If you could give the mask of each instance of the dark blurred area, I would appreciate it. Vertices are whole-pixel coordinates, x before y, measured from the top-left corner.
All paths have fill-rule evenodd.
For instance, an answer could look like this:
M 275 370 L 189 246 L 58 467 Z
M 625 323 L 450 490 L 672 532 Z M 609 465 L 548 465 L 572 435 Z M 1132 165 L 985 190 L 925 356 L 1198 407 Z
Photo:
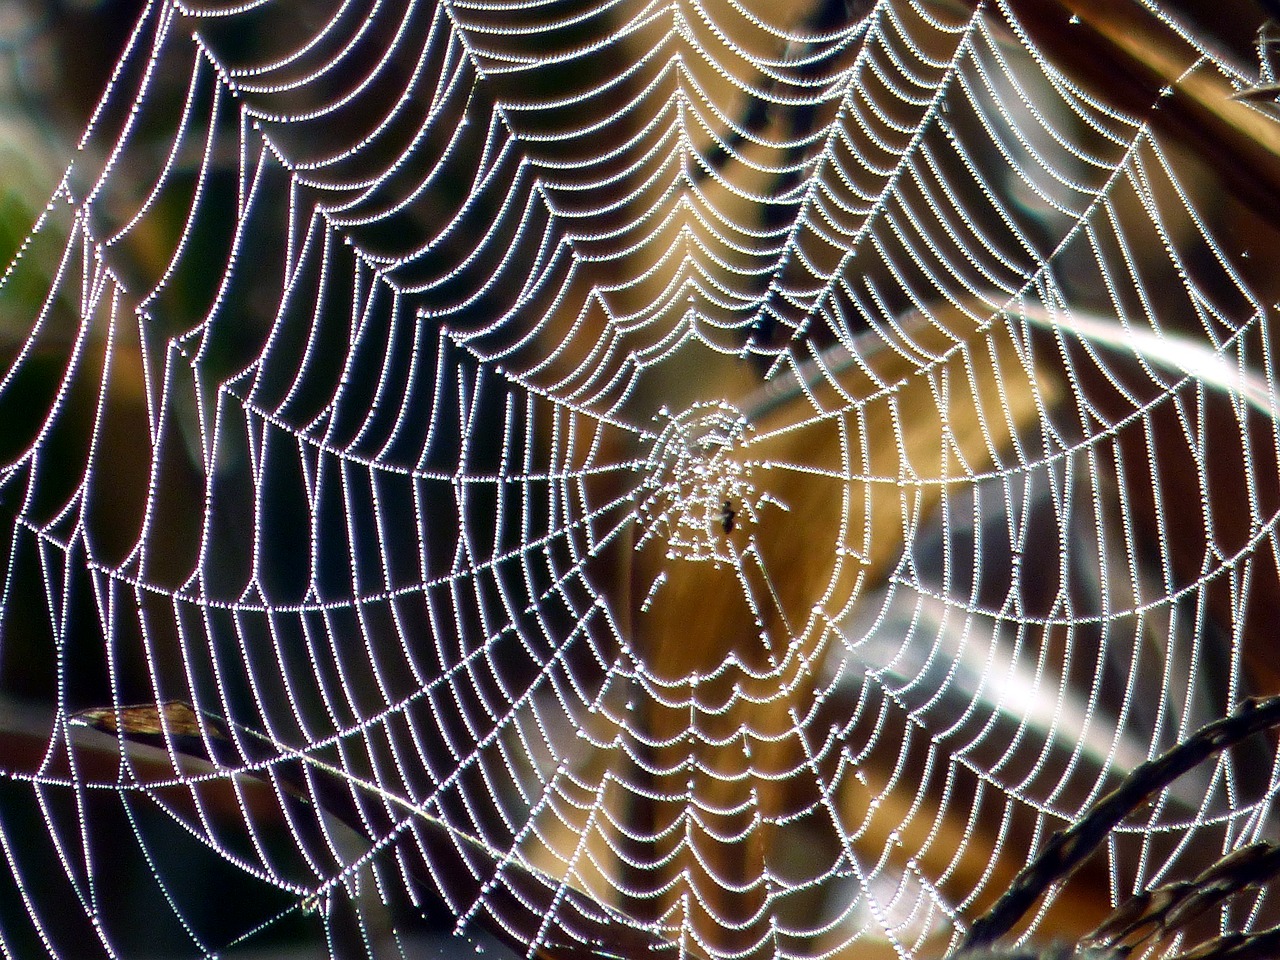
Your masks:
M 140 0 L 91 0 L 47 3 L 8 0 L 0 6 L 0 100 L 7 109 L 27 116 L 54 147 L 70 150 L 78 139 L 106 85 L 118 57 L 146 4 Z
M 403 890 L 378 888 L 367 868 L 351 877 L 351 885 L 319 903 L 301 903 L 299 895 L 258 879 L 192 835 L 205 816 L 238 820 L 245 802 L 286 838 L 289 830 L 269 788 L 250 779 L 235 796 L 228 791 L 198 812 L 191 804 L 195 791 L 160 789 L 149 797 L 103 789 L 65 789 L 63 777 L 110 782 L 123 774 L 117 741 L 92 732 L 78 734 L 73 759 L 52 727 L 57 700 L 79 707 L 112 702 L 96 613 L 88 606 L 68 614 L 73 640 L 59 654 L 42 615 L 24 616 L 46 604 L 35 556 L 27 554 L 7 592 L 10 609 L 0 659 L 0 728 L 5 739 L 4 769 L 37 771 L 51 782 L 47 789 L 17 778 L 0 781 L 0 824 L 10 865 L 0 883 L 0 938 L 7 956 L 102 956 L 101 936 L 127 957 L 160 960 L 205 956 L 292 960 L 338 956 L 456 957 L 483 952 L 499 957 L 510 955 L 500 943 L 478 929 L 464 938 L 454 935 L 455 917 L 430 903 L 415 906 Z M 26 239 L 69 163 L 145 7 L 143 0 L 94 0 L 46 3 L 4 0 L 0 4 L 0 264 L 7 264 Z M 25 308 L 15 310 L 12 295 L 0 309 L 0 340 L 7 354 L 25 337 L 42 295 L 37 279 Z M 81 662 L 69 689 L 54 689 L 55 655 Z M 234 183 L 235 157 L 215 159 L 215 193 Z M 9 487 L 0 496 L 0 524 L 12 529 L 18 500 Z M 0 423 L 0 445 L 7 451 L 23 443 L 21 425 Z M 142 753 L 134 762 L 163 779 L 166 761 Z M 138 490 L 147 487 L 147 456 L 138 457 L 131 482 Z M 362 840 L 336 823 L 332 830 L 360 856 Z M 68 593 L 80 604 L 91 604 L 92 586 L 84 580 Z M 131 256 L 146 256 L 147 250 L 130 249 L 111 265 L 128 275 Z M 156 81 L 180 94 L 189 77 L 160 75 Z M 196 310 L 202 291 L 193 283 L 177 294 Z M 46 919 L 43 904 L 82 905 Z M 155 149 L 162 152 L 174 131 L 154 130 Z M 75 450 L 67 450 L 69 476 L 82 469 Z M 67 929 L 64 921 L 82 912 L 83 930 Z M 181 229 L 179 205 L 168 229 Z M 142 662 L 132 664 L 134 677 L 147 673 Z

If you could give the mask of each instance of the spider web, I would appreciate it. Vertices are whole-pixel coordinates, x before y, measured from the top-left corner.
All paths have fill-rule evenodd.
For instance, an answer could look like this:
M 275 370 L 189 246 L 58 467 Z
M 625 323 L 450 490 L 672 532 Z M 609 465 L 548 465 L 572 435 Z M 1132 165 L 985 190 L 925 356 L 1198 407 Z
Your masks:
M 1150 3 L 1130 12 L 1168 56 L 1158 70 L 1119 85 L 1078 51 L 1124 44 L 1092 8 L 1009 2 L 585 3 L 338 0 L 329 3 L 149 4 L 70 167 L 3 278 L 0 409 L 5 527 L 0 683 L 38 713 L 38 736 L 9 735 L 0 799 L 0 951 L 9 956 L 228 956 L 307 937 L 322 956 L 414 956 L 416 917 L 551 956 L 677 955 L 704 958 L 938 955 L 1048 839 L 1131 769 L 1254 692 L 1275 692 L 1280 445 L 1271 313 L 1279 282 L 1265 163 L 1238 145 L 1277 142 L 1269 113 L 1227 98 L 1258 78 Z M 1161 793 L 1021 930 L 1048 937 L 1224 852 L 1274 833 L 1275 749 L 1253 743 Z M 1252 929 L 1276 912 L 1274 897 L 1259 891 L 1247 911 L 1221 911 L 1223 929 Z M 128 741 L 108 735 L 148 708 L 164 721 Z

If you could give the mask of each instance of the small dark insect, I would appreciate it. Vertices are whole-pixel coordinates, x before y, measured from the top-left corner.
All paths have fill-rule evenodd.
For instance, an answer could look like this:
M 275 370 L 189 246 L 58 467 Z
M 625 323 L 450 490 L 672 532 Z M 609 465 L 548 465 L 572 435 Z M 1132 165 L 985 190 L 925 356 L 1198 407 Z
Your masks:
M 723 531 L 727 534 L 732 533 L 735 527 L 735 523 L 736 511 L 733 509 L 731 501 L 725 500 L 722 505 L 722 509 L 718 516 Z
M 1280 95 L 1280 83 L 1277 83 L 1277 69 L 1280 51 L 1280 0 L 1259 0 L 1259 4 L 1270 17 L 1259 29 L 1257 33 L 1256 45 L 1260 67 L 1258 84 L 1239 90 L 1233 95 L 1233 99 L 1249 101 L 1262 101 L 1273 100 Z

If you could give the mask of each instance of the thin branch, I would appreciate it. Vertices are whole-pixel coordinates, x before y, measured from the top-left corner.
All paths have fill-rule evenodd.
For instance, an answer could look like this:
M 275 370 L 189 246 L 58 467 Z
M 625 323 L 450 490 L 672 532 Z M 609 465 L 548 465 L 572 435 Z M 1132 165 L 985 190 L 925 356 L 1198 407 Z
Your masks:
M 1147 927 L 1153 927 L 1142 939 L 1159 938 L 1186 925 L 1237 893 L 1260 886 L 1280 872 L 1280 846 L 1262 842 L 1242 847 L 1227 854 L 1192 880 L 1169 883 L 1138 894 L 1129 899 L 1086 940 L 1102 945 L 1114 945 Z
M 1280 955 L 1280 927 L 1252 933 L 1238 933 L 1226 935 L 1212 939 L 1187 952 L 1178 955 L 1177 960 L 1273 960 Z
M 990 945 L 1010 930 L 1051 885 L 1066 880 L 1100 846 L 1121 822 L 1148 799 L 1205 760 L 1261 731 L 1280 724 L 1280 695 L 1267 698 L 1250 698 L 1243 701 L 1234 713 L 1207 725 L 1159 757 L 1139 765 L 1112 792 L 1095 803 L 1091 809 L 1068 830 L 1054 833 L 1044 850 L 1018 875 L 1010 889 L 974 924 L 960 946 L 962 950 Z

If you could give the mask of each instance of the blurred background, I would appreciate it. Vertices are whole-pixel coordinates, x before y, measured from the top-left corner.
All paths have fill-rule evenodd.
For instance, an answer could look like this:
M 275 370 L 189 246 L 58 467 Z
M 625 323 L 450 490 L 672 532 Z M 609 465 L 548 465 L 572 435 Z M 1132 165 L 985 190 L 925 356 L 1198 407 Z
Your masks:
M 1009 506 L 1000 484 L 978 485 L 923 517 L 905 566 L 892 557 L 857 617 L 845 628 L 853 655 L 827 666 L 828 710 L 834 715 L 848 714 L 848 704 L 874 701 L 864 709 L 870 717 L 879 688 L 892 689 L 899 698 L 895 709 L 935 709 L 958 723 L 974 699 L 1003 706 L 982 718 L 988 722 L 985 742 L 965 751 L 976 766 L 1006 762 L 1005 782 L 1014 782 L 1019 765 L 1039 768 L 1040 763 L 1075 763 L 1078 744 L 1061 740 L 1010 760 L 1004 750 L 1028 722 L 1060 730 L 1087 729 L 1084 719 L 1076 729 L 1061 714 L 1033 717 L 1035 695 L 1018 693 L 1016 670 L 1005 675 L 1006 689 L 992 689 L 989 675 L 993 656 L 1013 657 L 1005 648 L 1009 639 L 993 635 L 975 646 L 971 633 L 957 640 L 946 625 L 955 597 L 972 597 L 971 603 L 990 608 L 1005 600 L 998 588 L 1022 575 L 1001 540 L 1024 508 L 1030 518 L 1024 553 L 1029 556 L 1057 556 L 1062 536 L 1085 545 L 1071 555 L 1078 568 L 1068 572 L 1055 568 L 1021 582 L 1021 599 L 1030 615 L 1049 617 L 1061 602 L 1064 582 L 1072 584 L 1072 617 L 1098 627 L 1082 626 L 1073 639 L 1082 649 L 1100 649 L 1109 591 L 1104 581 L 1109 550 L 1113 570 L 1122 558 L 1162 587 L 1172 580 L 1192 582 L 1204 558 L 1206 516 L 1220 524 L 1225 541 L 1237 543 L 1251 527 L 1249 492 L 1241 489 L 1245 468 L 1235 462 L 1244 455 L 1232 449 L 1213 462 L 1223 465 L 1212 510 L 1201 506 L 1197 471 L 1181 447 L 1170 455 L 1164 512 L 1133 510 L 1138 522 L 1147 522 L 1146 530 L 1123 529 L 1125 519 L 1082 510 L 1066 521 L 1056 512 L 1054 499 L 1044 487 L 1024 505 Z M 265 923 L 264 927 L 229 954 L 240 958 L 357 956 L 377 950 L 362 938 L 382 939 L 406 956 L 462 956 L 481 951 L 504 956 L 505 947 L 476 927 L 465 941 L 449 935 L 455 919 L 444 909 L 421 910 L 401 891 L 376 883 L 368 873 L 349 903 L 344 899 L 299 910 L 296 895 L 254 878 L 178 828 L 172 820 L 146 804 L 121 805 L 113 795 L 101 799 L 55 791 L 33 792 L 28 785 L 0 781 L 0 818 L 5 822 L 9 857 L 22 881 L 0 885 L 0 926 L 8 955 L 23 958 L 47 953 L 39 927 L 29 922 L 29 902 L 44 903 L 72 896 L 62 875 L 76 873 L 65 861 L 69 854 L 51 841 L 51 824 L 92 823 L 94 857 L 110 877 L 111 936 L 123 955 L 157 960 L 200 955 L 191 945 L 194 939 L 214 950 Z M 144 4 L 137 2 L 65 3 L 45 4 L 0 0 L 0 263 L 6 263 L 23 244 L 77 150 L 77 145 Z M 1280 693 L 1280 655 L 1268 632 L 1280 616 L 1280 597 L 1275 570 L 1261 570 L 1244 589 L 1249 602 L 1241 603 L 1239 585 L 1223 584 L 1221 589 L 1191 596 L 1168 617 L 1194 622 L 1195 652 L 1166 650 L 1166 663 L 1178 660 L 1204 676 L 1204 694 L 1164 690 L 1164 677 L 1154 671 L 1144 678 L 1147 685 L 1135 694 L 1124 666 L 1100 656 L 1060 668 L 1063 686 L 1078 685 L 1072 704 L 1083 718 L 1096 710 L 1123 728 L 1122 717 L 1149 736 L 1147 740 L 1104 739 L 1090 746 L 1089 781 L 1109 784 L 1156 746 L 1165 746 L 1225 709 L 1228 681 L 1241 693 Z M 50 719 L 57 702 L 79 707 L 131 701 L 129 693 L 112 688 L 105 678 L 131 673 L 146 680 L 147 668 L 143 663 L 103 666 L 101 645 L 89 630 L 81 640 L 59 645 L 49 643 L 43 561 L 29 556 L 14 568 L 23 571 L 6 584 L 8 617 L 0 651 L 0 680 L 6 736 L 5 770 L 40 767 L 50 740 Z M 1192 201 L 1206 231 L 1233 239 L 1248 261 L 1236 264 L 1248 286 L 1269 304 L 1280 295 L 1276 226 L 1280 221 L 1280 162 L 1255 142 L 1222 138 L 1202 112 L 1189 109 L 1153 119 L 1166 150 L 1179 164 L 1183 184 L 1192 182 Z M 1127 33 L 1122 23 L 1109 32 L 1106 24 L 1087 36 L 1108 50 L 1092 48 L 1075 37 L 1056 39 L 1071 3 L 1027 4 L 1019 11 L 1034 28 L 1039 11 L 1045 17 L 1036 39 L 1108 104 L 1120 109 L 1149 104 L 1151 91 L 1169 80 L 1158 73 L 1166 38 Z M 885 797 L 866 818 L 866 847 L 901 845 L 919 850 L 932 844 L 938 858 L 936 839 L 968 836 L 970 811 L 977 823 L 977 804 L 948 806 L 943 816 L 918 804 L 916 791 L 930 758 L 895 747 L 891 754 L 868 764 L 870 793 Z M 1238 64 L 1243 71 L 1257 70 L 1256 36 L 1267 12 L 1253 0 L 1223 0 L 1210 4 L 1189 2 L 1167 5 L 1192 41 L 1221 62 Z M 0 303 L 0 340 L 9 359 L 21 348 L 42 299 L 54 284 L 55 257 L 32 258 L 50 270 L 45 278 L 28 271 Z M 186 208 L 177 203 L 152 215 L 147 231 L 140 231 L 115 253 L 121 274 L 155 275 L 163 268 L 168 251 L 165 239 L 181 231 Z M 210 287 L 219 279 L 222 262 L 218 237 L 199 235 L 195 241 L 219 267 L 204 277 L 190 269 L 168 294 L 175 316 L 198 316 L 207 305 Z M 1108 881 L 1124 884 L 1100 869 L 1090 876 L 1099 889 L 1063 897 L 1066 907 L 1040 930 L 1046 938 L 1071 935 L 1070 913 L 1099 917 L 1111 905 L 1104 894 Z M 949 856 L 927 864 L 929 869 L 948 874 L 942 885 L 959 898 L 983 884 L 989 859 L 981 852 L 951 862 Z M 1119 420 L 1134 400 L 1106 376 L 1111 369 L 1100 364 L 1083 388 L 1100 420 Z M 1272 752 L 1255 744 L 1239 752 L 1240 782 L 1229 787 L 1253 795 L 1268 788 Z M 240 156 L 214 156 L 208 206 L 234 204 Z M 123 455 L 113 466 L 120 488 L 146 489 L 149 457 Z M 998 832 L 1007 847 L 1024 852 L 1032 840 L 1029 823 L 1013 819 L 1013 823 L 979 824 L 989 838 Z M 1111 301 L 1085 265 L 1071 295 L 1083 307 L 1104 309 Z M 109 781 L 114 760 L 111 738 L 87 739 L 79 763 L 90 764 L 98 756 L 102 779 Z M 69 473 L 79 476 L 81 450 L 48 444 L 42 454 L 44 476 L 59 475 L 58 455 L 66 453 Z M 18 418 L 0 424 L 0 449 L 7 453 L 26 448 L 31 426 Z M 1237 413 L 1227 401 L 1207 401 L 1208 433 L 1236 430 Z M 1156 705 L 1168 694 L 1191 703 L 1179 727 L 1160 728 L 1164 714 Z M 180 901 L 196 933 L 153 921 L 168 912 L 165 900 Z M 66 615 L 96 624 L 95 593 L 87 580 L 75 593 L 85 609 Z M 109 517 L 99 534 L 105 542 L 127 547 L 130 537 L 127 512 L 123 511 L 119 530 L 112 532 Z M 224 40 L 228 49 L 273 48 L 280 38 L 265 35 Z M 1009 879 L 1011 865 L 996 868 L 997 880 L 966 905 L 971 912 L 995 898 L 1000 878 Z M 184 71 L 158 77 L 157 83 L 173 98 L 180 98 L 190 77 Z M 19 491 L 10 487 L 0 503 L 7 524 L 25 510 Z M 1077 409 L 1060 414 L 1062 436 L 1087 434 L 1097 426 L 1071 423 Z M 1065 662 L 1065 642 L 1045 631 L 1042 650 Z M 1172 414 L 1156 427 L 1163 437 L 1181 438 L 1183 427 Z M 1139 468 L 1146 460 L 1143 443 L 1129 437 L 1128 464 Z M 905 877 L 917 865 L 909 853 L 894 852 L 903 859 L 900 873 L 887 870 L 881 880 Z M 951 782 L 930 784 L 920 795 L 939 801 L 955 787 Z M 1274 474 L 1261 477 L 1262 508 L 1273 507 Z M 47 393 L 61 369 L 51 366 L 49 383 L 24 385 L 37 400 Z M 272 798 L 263 790 L 254 814 L 271 823 Z M 168 147 L 173 131 L 157 128 L 152 135 L 157 156 Z M 1202 264 L 1190 258 L 1184 268 L 1213 273 L 1212 254 L 1201 250 Z M 1121 199 L 1116 218 L 1140 219 L 1142 213 L 1135 199 L 1127 208 Z M 1122 484 L 1106 464 L 1091 475 L 1101 484 Z M 125 407 L 143 405 L 141 377 L 137 377 L 135 394 L 117 401 Z M 687 372 L 678 367 L 667 385 L 672 392 L 683 390 Z M 276 305 L 267 289 L 259 320 L 269 323 Z M 919 943 L 938 936 L 936 917 L 918 931 Z M 1211 786 L 1198 781 L 1179 802 L 1191 803 Z M 1187 232 L 1168 241 L 1175 247 L 1196 228 L 1191 216 L 1178 219 Z M 1138 856 L 1147 856 L 1146 840 L 1127 836 L 1116 843 L 1131 843 Z M 170 837 L 169 842 L 151 842 L 144 857 L 135 836 Z M 851 743 L 873 735 L 855 723 L 846 733 Z M 938 705 L 937 692 L 951 685 L 956 703 Z M 176 542 L 192 533 L 176 528 L 156 535 Z M 251 797 L 225 799 L 227 816 L 235 817 L 235 803 L 254 801 Z M 961 3 L 935 4 L 949 15 L 965 9 Z M 967 571 L 953 562 L 956 556 L 978 558 Z M 1066 793 L 1081 804 L 1090 790 L 1083 787 Z M 62 664 L 82 658 L 87 668 L 66 671 Z M 964 781 L 958 789 L 982 790 L 977 777 Z M 343 910 L 356 911 L 360 922 L 343 923 Z M 1024 702 L 1026 715 L 1010 713 L 1009 704 Z M 895 794 L 893 784 L 900 777 L 911 787 Z M 909 587 L 902 587 L 904 568 L 914 572 Z M 1024 205 L 1031 210 L 1041 201 L 1028 194 Z M 94 408 L 86 403 L 80 415 L 88 422 Z M 1110 762 L 1116 768 L 1105 776 L 1095 772 Z M 1220 657 L 1200 656 L 1201 650 L 1217 648 Z M 1172 321 L 1195 329 L 1194 317 Z M 1020 186 L 1012 179 L 1000 187 L 1015 192 Z M 1049 232 L 1053 216 L 1046 212 L 1041 223 Z M 467 183 L 452 183 L 450 189 L 466 192 Z M 1152 235 L 1151 250 L 1158 250 L 1162 239 Z M 554 78 L 542 95 L 555 95 Z M 896 588 L 890 581 L 892 569 L 900 574 Z M 1177 838 L 1164 838 L 1166 848 L 1177 846 Z M 166 757 L 160 752 L 153 759 L 162 768 Z M 97 949 L 86 946 L 85 956 L 99 956 Z M 474 219 L 478 225 L 486 214 L 482 206 Z M 863 676 L 875 676 L 876 684 L 860 682 Z M 615 956 L 605 943 L 600 956 Z M 1129 44 L 1117 55 L 1115 49 L 1123 39 Z M 1271 454 L 1259 454 L 1265 470 Z M 169 880 L 163 888 L 155 882 L 158 875 Z M 134 189 L 144 193 L 149 184 L 139 182 Z M 359 843 L 353 832 L 348 838 L 354 849 Z M 1141 486 L 1143 478 L 1131 476 L 1128 481 Z M 63 838 L 78 839 L 68 827 Z M 283 191 L 273 201 L 285 204 Z M 59 756 L 53 768 L 69 761 Z M 254 290 L 244 298 L 252 306 Z M 1077 479 L 1087 485 L 1087 471 Z M 1037 796 L 1034 782 L 1027 793 Z

